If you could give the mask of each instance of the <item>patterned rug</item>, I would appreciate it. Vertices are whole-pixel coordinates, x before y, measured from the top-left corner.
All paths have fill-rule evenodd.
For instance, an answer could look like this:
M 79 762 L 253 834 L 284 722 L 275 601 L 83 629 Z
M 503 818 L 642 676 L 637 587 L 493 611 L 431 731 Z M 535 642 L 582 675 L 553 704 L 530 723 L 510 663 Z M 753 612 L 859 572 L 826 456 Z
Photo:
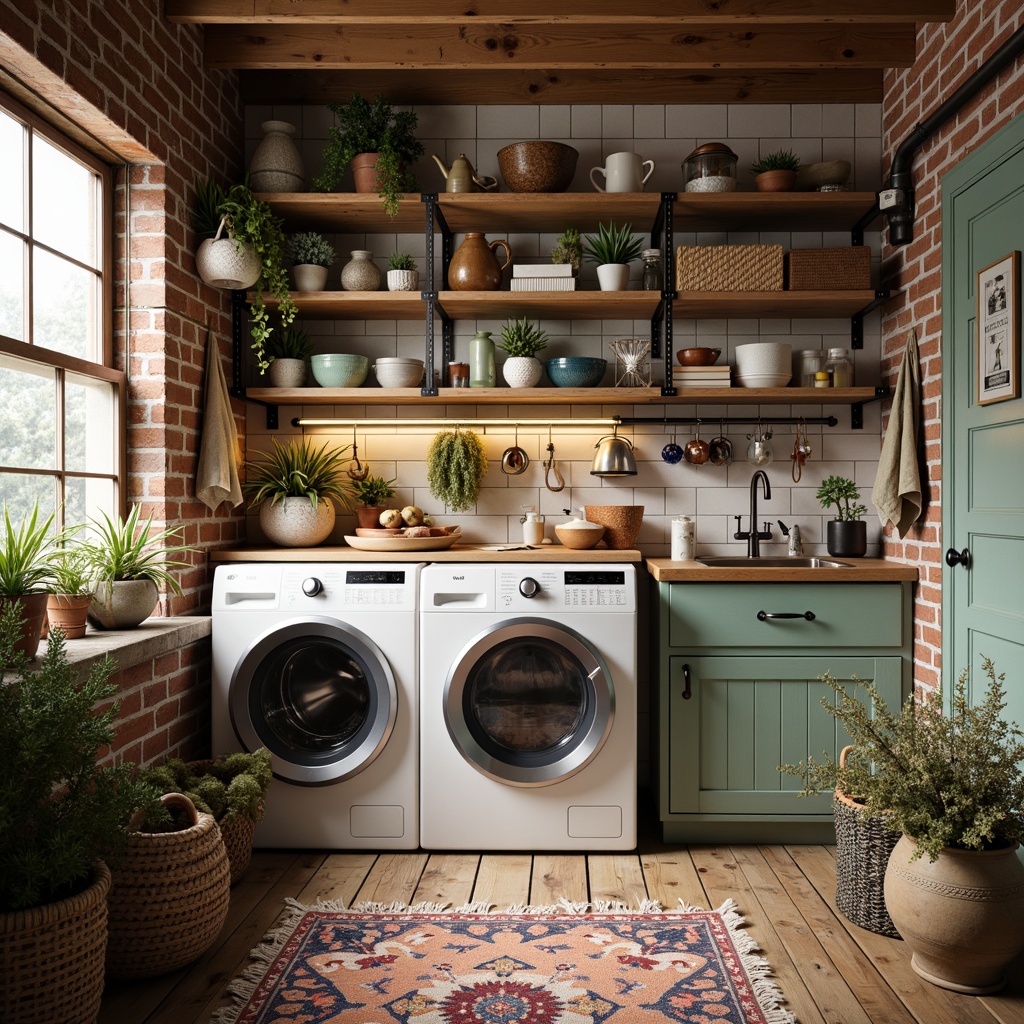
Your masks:
M 498 914 L 479 904 L 446 912 L 443 907 L 423 905 L 411 908 L 366 903 L 351 909 L 329 904 L 308 908 L 289 900 L 284 919 L 251 954 L 253 964 L 228 987 L 235 1003 L 214 1013 L 210 1024 L 606 1024 L 656 1024 L 671 1021 L 693 1024 L 795 1024 L 794 1015 L 780 1006 L 781 996 L 731 900 L 714 912 L 690 908 L 665 913 L 652 901 L 632 913 L 619 906 L 562 903 L 548 908 L 514 908 Z

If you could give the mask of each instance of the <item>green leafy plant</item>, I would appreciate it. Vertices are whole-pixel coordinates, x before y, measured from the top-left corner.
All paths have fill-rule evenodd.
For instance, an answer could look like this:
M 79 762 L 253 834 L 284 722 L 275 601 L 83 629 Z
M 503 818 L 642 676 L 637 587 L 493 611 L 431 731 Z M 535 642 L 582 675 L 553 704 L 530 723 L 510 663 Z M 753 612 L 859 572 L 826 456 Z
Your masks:
M 63 545 L 54 551 L 46 589 L 52 594 L 79 596 L 92 596 L 94 571 L 93 562 L 88 549 L 84 545 L 63 543 Z
M 148 579 L 159 587 L 167 587 L 179 595 L 182 589 L 169 570 L 188 568 L 190 563 L 169 556 L 194 551 L 194 546 L 182 543 L 182 527 L 171 527 L 153 534 L 152 515 L 140 523 L 140 506 L 134 505 L 125 519 L 118 516 L 114 518 L 101 511 L 99 518 L 90 517 L 87 538 L 83 545 L 88 553 L 95 578 L 105 582 Z M 177 541 L 169 545 L 165 541 Z
M 4 534 L 0 546 L 0 597 L 15 597 L 44 591 L 47 578 L 51 572 L 55 540 L 52 530 L 55 514 L 51 514 L 41 521 L 37 499 L 31 512 L 15 527 L 12 523 L 6 501 L 3 505 Z
M 259 453 L 260 459 L 246 461 L 247 477 L 242 489 L 254 507 L 268 499 L 273 504 L 278 504 L 288 497 L 307 497 L 315 510 L 321 499 L 334 499 L 345 507 L 349 508 L 349 494 L 342 480 L 342 463 L 350 447 L 345 446 L 329 451 L 327 441 L 317 449 L 309 439 L 304 437 L 282 445 L 273 437 L 273 452 Z
M 944 847 L 978 850 L 999 848 L 1024 842 L 1024 744 L 1021 729 L 1001 717 L 1006 705 L 1002 674 L 997 678 L 992 660 L 982 657 L 982 670 L 989 680 L 982 700 L 973 706 L 969 701 L 967 671 L 961 672 L 945 714 L 941 688 L 922 697 L 909 696 L 897 714 L 890 710 L 872 682 L 857 682 L 866 695 L 865 701 L 853 696 L 830 674 L 820 677 L 835 693 L 837 699 L 822 698 L 823 709 L 843 724 L 853 741 L 854 750 L 841 769 L 828 755 L 820 762 L 810 756 L 796 765 L 782 765 L 779 770 L 804 780 L 804 795 L 838 787 L 864 804 L 867 816 L 881 818 L 889 828 L 907 834 L 918 846 L 915 857 L 925 853 L 934 861 Z
M 780 149 L 762 157 L 751 166 L 751 170 L 755 175 L 769 171 L 780 170 L 798 171 L 801 162 L 799 157 L 789 149 Z
M 479 493 L 481 481 L 487 470 L 487 461 L 484 447 L 478 435 L 469 430 L 457 429 L 438 433 L 429 446 L 427 454 L 428 486 L 431 494 L 453 512 L 465 511 L 475 506 Z
M 276 358 L 287 359 L 307 359 L 313 351 L 313 339 L 307 331 L 299 328 L 289 327 L 276 332 L 270 339 L 267 350 L 268 355 L 271 360 Z
M 287 241 L 287 252 L 293 264 L 300 265 L 313 265 L 325 267 L 329 267 L 333 264 L 336 255 L 334 247 L 324 236 L 317 232 L 311 231 L 290 235 Z
M 401 270 L 412 271 L 417 269 L 416 264 L 410 253 L 396 251 L 391 253 L 387 259 L 387 265 L 389 270 Z
M 510 357 L 532 357 L 547 346 L 547 334 L 537 326 L 531 323 L 525 316 L 520 319 L 508 321 L 501 329 L 502 339 L 498 347 L 507 352 Z
M 200 239 L 211 239 L 215 237 L 220 226 L 222 215 L 220 208 L 226 197 L 223 189 L 214 179 L 195 180 L 193 187 L 194 194 L 193 209 L 193 226 Z
M 817 491 L 816 496 L 823 508 L 829 509 L 832 504 L 836 506 L 836 521 L 859 521 L 868 509 L 862 504 L 851 504 L 860 500 L 860 491 L 851 479 L 835 475 L 831 475 L 823 480 Z
M 0 913 L 36 907 L 67 897 L 87 888 L 96 858 L 115 860 L 127 840 L 127 825 L 135 808 L 146 804 L 156 794 L 135 776 L 135 766 L 128 762 L 99 768 L 97 761 L 115 743 L 114 722 L 119 705 L 109 703 L 117 688 L 108 682 L 115 665 L 109 659 L 93 667 L 84 681 L 68 661 L 60 629 L 51 630 L 43 659 L 30 672 L 13 646 L 22 631 L 16 607 L 8 606 L 0 615 L 0 755 Z
M 410 169 L 413 162 L 424 153 L 423 146 L 413 135 L 418 119 L 415 113 L 407 111 L 395 111 L 380 93 L 371 102 L 354 92 L 348 104 L 328 103 L 328 109 L 335 115 L 336 123 L 330 126 L 322 174 L 314 179 L 314 190 L 326 192 L 337 190 L 345 171 L 355 156 L 365 153 L 377 153 L 376 173 L 380 197 L 387 215 L 396 216 L 402 192 L 418 192 L 418 184 Z
M 393 486 L 396 480 L 386 480 L 382 477 L 372 475 L 363 480 L 353 481 L 352 486 L 353 494 L 363 507 L 377 507 L 382 505 L 384 501 L 394 496 L 395 492 Z
M 578 272 L 580 268 L 583 254 L 582 242 L 579 230 L 575 228 L 568 228 L 558 238 L 555 246 L 551 252 L 551 260 L 553 264 L 571 264 L 574 273 Z
M 583 250 L 587 260 L 599 265 L 612 264 L 627 264 L 640 257 L 643 247 L 642 239 L 632 234 L 631 224 L 626 223 L 619 229 L 613 220 L 607 225 L 599 224 L 597 236 L 584 236 Z

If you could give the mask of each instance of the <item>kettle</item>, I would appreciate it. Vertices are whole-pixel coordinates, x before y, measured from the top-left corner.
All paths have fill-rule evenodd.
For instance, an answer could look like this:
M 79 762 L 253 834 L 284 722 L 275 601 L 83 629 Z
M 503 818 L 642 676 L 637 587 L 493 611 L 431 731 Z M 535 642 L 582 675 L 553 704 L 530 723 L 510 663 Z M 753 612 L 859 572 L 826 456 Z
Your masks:
M 597 452 L 593 461 L 591 475 L 610 477 L 632 476 L 637 474 L 633 445 L 628 439 L 619 437 L 614 433 L 600 439 L 594 446 Z
M 446 192 L 451 193 L 461 193 L 490 190 L 494 189 L 497 185 L 497 179 L 485 176 L 478 177 L 471 163 L 463 152 L 454 160 L 450 169 L 446 167 L 444 163 L 436 154 L 431 154 L 446 179 Z

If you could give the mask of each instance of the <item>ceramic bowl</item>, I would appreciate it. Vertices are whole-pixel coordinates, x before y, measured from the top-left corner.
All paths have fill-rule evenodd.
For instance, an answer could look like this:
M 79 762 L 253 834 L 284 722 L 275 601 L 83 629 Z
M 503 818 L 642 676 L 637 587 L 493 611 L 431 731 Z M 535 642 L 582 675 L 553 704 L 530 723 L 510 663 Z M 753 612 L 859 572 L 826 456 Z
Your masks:
M 740 387 L 755 388 L 772 388 L 785 387 L 790 381 L 791 373 L 781 373 L 749 374 L 737 376 L 736 381 Z
M 605 528 L 597 524 L 590 524 L 579 526 L 570 523 L 555 525 L 555 532 L 558 539 L 566 548 L 581 550 L 593 548 L 602 538 L 605 532 Z
M 409 358 L 386 357 L 377 359 L 373 366 L 374 373 L 380 386 L 384 388 L 397 388 L 416 387 L 422 383 L 425 370 L 425 365 L 423 360 Z
M 553 193 L 566 191 L 573 179 L 579 154 L 573 147 L 559 142 L 543 140 L 527 140 L 508 145 L 498 151 L 497 157 L 502 177 L 509 190 L 513 192 Z
M 792 373 L 791 343 L 781 343 L 763 342 L 746 344 L 737 346 L 734 352 L 736 377 L 741 380 L 746 377 L 769 375 L 775 376 L 786 375 L 782 384 L 772 386 L 782 386 L 789 381 Z
M 551 381 L 558 387 L 597 387 L 603 379 L 607 365 L 607 360 L 603 358 L 579 357 L 562 357 L 549 359 L 546 363 L 546 370 Z
M 684 366 L 703 366 L 714 365 L 721 353 L 721 348 L 695 347 L 678 350 L 676 354 L 678 362 Z
M 366 356 L 351 354 L 330 353 L 312 355 L 310 361 L 313 376 L 320 386 L 334 388 L 352 388 L 361 386 L 366 380 L 369 370 L 369 360 Z

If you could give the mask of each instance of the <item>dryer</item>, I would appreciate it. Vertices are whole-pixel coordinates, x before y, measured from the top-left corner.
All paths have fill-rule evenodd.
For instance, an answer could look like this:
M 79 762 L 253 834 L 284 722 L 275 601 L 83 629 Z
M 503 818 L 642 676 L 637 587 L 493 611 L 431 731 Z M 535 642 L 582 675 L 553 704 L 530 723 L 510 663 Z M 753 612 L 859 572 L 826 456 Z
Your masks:
M 637 725 L 635 568 L 627 564 L 436 564 L 425 567 L 421 576 L 420 618 L 423 643 L 420 662 L 421 845 L 428 849 L 625 850 L 636 846 Z
M 418 847 L 417 604 L 420 564 L 243 563 L 219 566 L 215 571 L 212 610 L 212 742 L 215 755 L 267 746 L 273 757 L 274 778 L 266 802 L 266 815 L 254 834 L 257 846 L 323 849 L 412 849 Z

